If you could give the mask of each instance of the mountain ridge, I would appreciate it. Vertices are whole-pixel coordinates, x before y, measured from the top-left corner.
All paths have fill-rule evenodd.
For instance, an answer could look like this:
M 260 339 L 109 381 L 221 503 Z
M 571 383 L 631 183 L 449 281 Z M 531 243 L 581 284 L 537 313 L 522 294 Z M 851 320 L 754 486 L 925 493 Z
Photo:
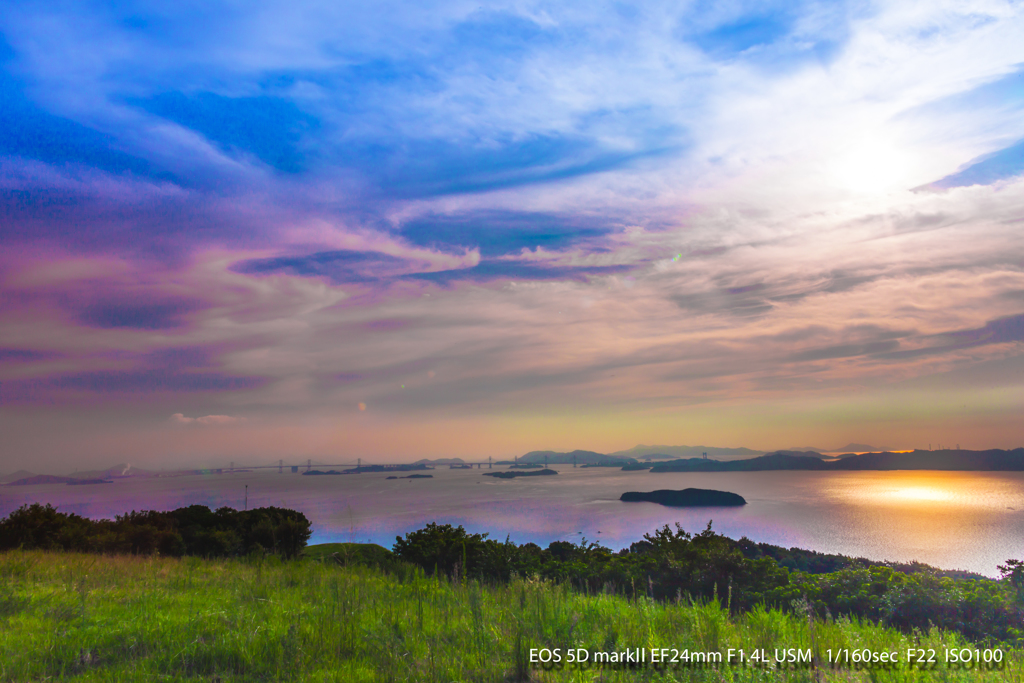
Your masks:
M 980 451 L 958 450 L 895 452 L 866 453 L 835 460 L 823 460 L 818 452 L 778 451 L 752 459 L 733 461 L 724 461 L 697 459 L 676 460 L 658 464 L 651 468 L 651 472 L 713 472 L 736 471 L 799 470 L 848 471 L 852 470 L 875 471 L 906 470 L 967 471 L 1024 471 L 1024 446 L 1012 450 L 994 449 Z

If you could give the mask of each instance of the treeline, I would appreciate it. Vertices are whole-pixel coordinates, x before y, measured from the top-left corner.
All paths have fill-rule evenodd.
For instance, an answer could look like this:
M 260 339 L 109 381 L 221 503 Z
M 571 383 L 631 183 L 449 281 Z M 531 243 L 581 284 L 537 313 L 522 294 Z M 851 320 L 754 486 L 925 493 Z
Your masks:
M 595 543 L 556 541 L 544 549 L 533 543 L 520 545 L 488 539 L 486 534 L 470 534 L 460 526 L 431 524 L 397 539 L 393 549 L 395 559 L 421 566 L 426 572 L 498 582 L 508 581 L 513 575 L 537 576 L 568 582 L 585 591 L 647 596 L 657 600 L 715 600 L 734 612 L 746 611 L 759 604 L 786 609 L 811 609 L 821 618 L 845 616 L 864 618 L 908 632 L 936 627 L 961 633 L 975 641 L 1018 642 L 1024 635 L 1022 608 L 1024 601 L 1024 566 L 1012 560 L 1003 568 L 1005 581 L 945 577 L 926 565 L 890 565 L 793 549 L 789 551 L 743 539 L 736 541 L 713 532 L 710 525 L 698 535 L 666 526 L 617 554 Z
M 32 504 L 22 506 L 0 522 L 0 550 L 20 548 L 103 553 L 159 554 L 169 556 L 190 555 L 208 557 L 242 556 L 254 553 L 272 553 L 286 558 L 297 557 L 305 547 L 311 533 L 309 520 L 300 512 L 271 506 L 241 512 L 224 506 L 213 512 L 206 506 L 194 505 L 167 512 L 147 511 L 126 513 L 111 520 L 91 520 L 72 513 L 64 513 L 49 505 Z

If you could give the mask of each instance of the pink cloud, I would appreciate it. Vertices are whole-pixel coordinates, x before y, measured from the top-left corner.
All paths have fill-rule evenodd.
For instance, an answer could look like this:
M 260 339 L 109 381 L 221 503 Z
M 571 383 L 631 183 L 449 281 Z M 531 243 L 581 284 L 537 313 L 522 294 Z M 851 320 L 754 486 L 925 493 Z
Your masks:
M 180 424 L 224 425 L 245 422 L 246 418 L 224 415 L 210 415 L 198 417 L 188 417 L 181 413 L 176 413 L 170 417 L 170 421 Z

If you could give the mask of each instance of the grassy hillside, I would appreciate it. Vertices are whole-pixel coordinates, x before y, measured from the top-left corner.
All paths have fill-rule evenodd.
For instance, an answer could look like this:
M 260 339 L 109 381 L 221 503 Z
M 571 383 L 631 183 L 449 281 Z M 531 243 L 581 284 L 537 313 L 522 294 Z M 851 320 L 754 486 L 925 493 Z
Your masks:
M 80 680 L 85 681 L 435 681 L 572 681 L 949 680 L 1020 681 L 1021 654 L 1007 651 L 1002 668 L 980 670 L 946 665 L 943 648 L 969 646 L 960 636 L 935 631 L 908 635 L 844 619 L 821 621 L 759 609 L 735 618 L 717 604 L 653 603 L 639 585 L 633 598 L 600 594 L 587 595 L 546 581 L 517 579 L 499 587 L 427 577 L 419 570 L 396 562 L 389 571 L 329 560 L 244 560 L 92 555 L 38 551 L 0 552 L 0 681 Z M 629 648 L 657 648 L 721 653 L 723 664 L 630 668 L 617 665 L 544 667 L 528 662 L 533 648 L 579 648 L 594 652 L 617 652 Z M 725 659 L 730 648 L 747 653 L 763 647 L 771 660 L 777 648 L 811 649 L 818 667 L 801 664 L 780 669 Z M 870 668 L 830 668 L 828 650 L 897 651 L 901 664 Z M 906 664 L 907 649 L 936 650 L 937 666 L 926 671 Z

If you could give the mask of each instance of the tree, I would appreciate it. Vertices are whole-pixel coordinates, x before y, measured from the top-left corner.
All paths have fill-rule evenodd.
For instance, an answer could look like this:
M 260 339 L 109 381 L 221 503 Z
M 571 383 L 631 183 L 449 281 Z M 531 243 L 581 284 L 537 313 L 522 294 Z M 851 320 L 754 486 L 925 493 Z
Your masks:
M 424 528 L 408 533 L 405 538 L 397 537 L 392 550 L 399 559 L 419 565 L 429 574 L 436 570 L 445 574 L 452 574 L 458 564 L 461 568 L 461 573 L 467 576 L 477 572 L 483 552 L 484 544 L 487 534 L 470 534 L 460 525 L 454 528 L 449 524 L 440 525 L 431 522 Z
M 1008 580 L 1010 584 L 1015 590 L 1017 602 L 1024 603 L 1024 562 L 1014 559 L 1008 559 L 1005 565 L 998 565 L 1002 580 Z

